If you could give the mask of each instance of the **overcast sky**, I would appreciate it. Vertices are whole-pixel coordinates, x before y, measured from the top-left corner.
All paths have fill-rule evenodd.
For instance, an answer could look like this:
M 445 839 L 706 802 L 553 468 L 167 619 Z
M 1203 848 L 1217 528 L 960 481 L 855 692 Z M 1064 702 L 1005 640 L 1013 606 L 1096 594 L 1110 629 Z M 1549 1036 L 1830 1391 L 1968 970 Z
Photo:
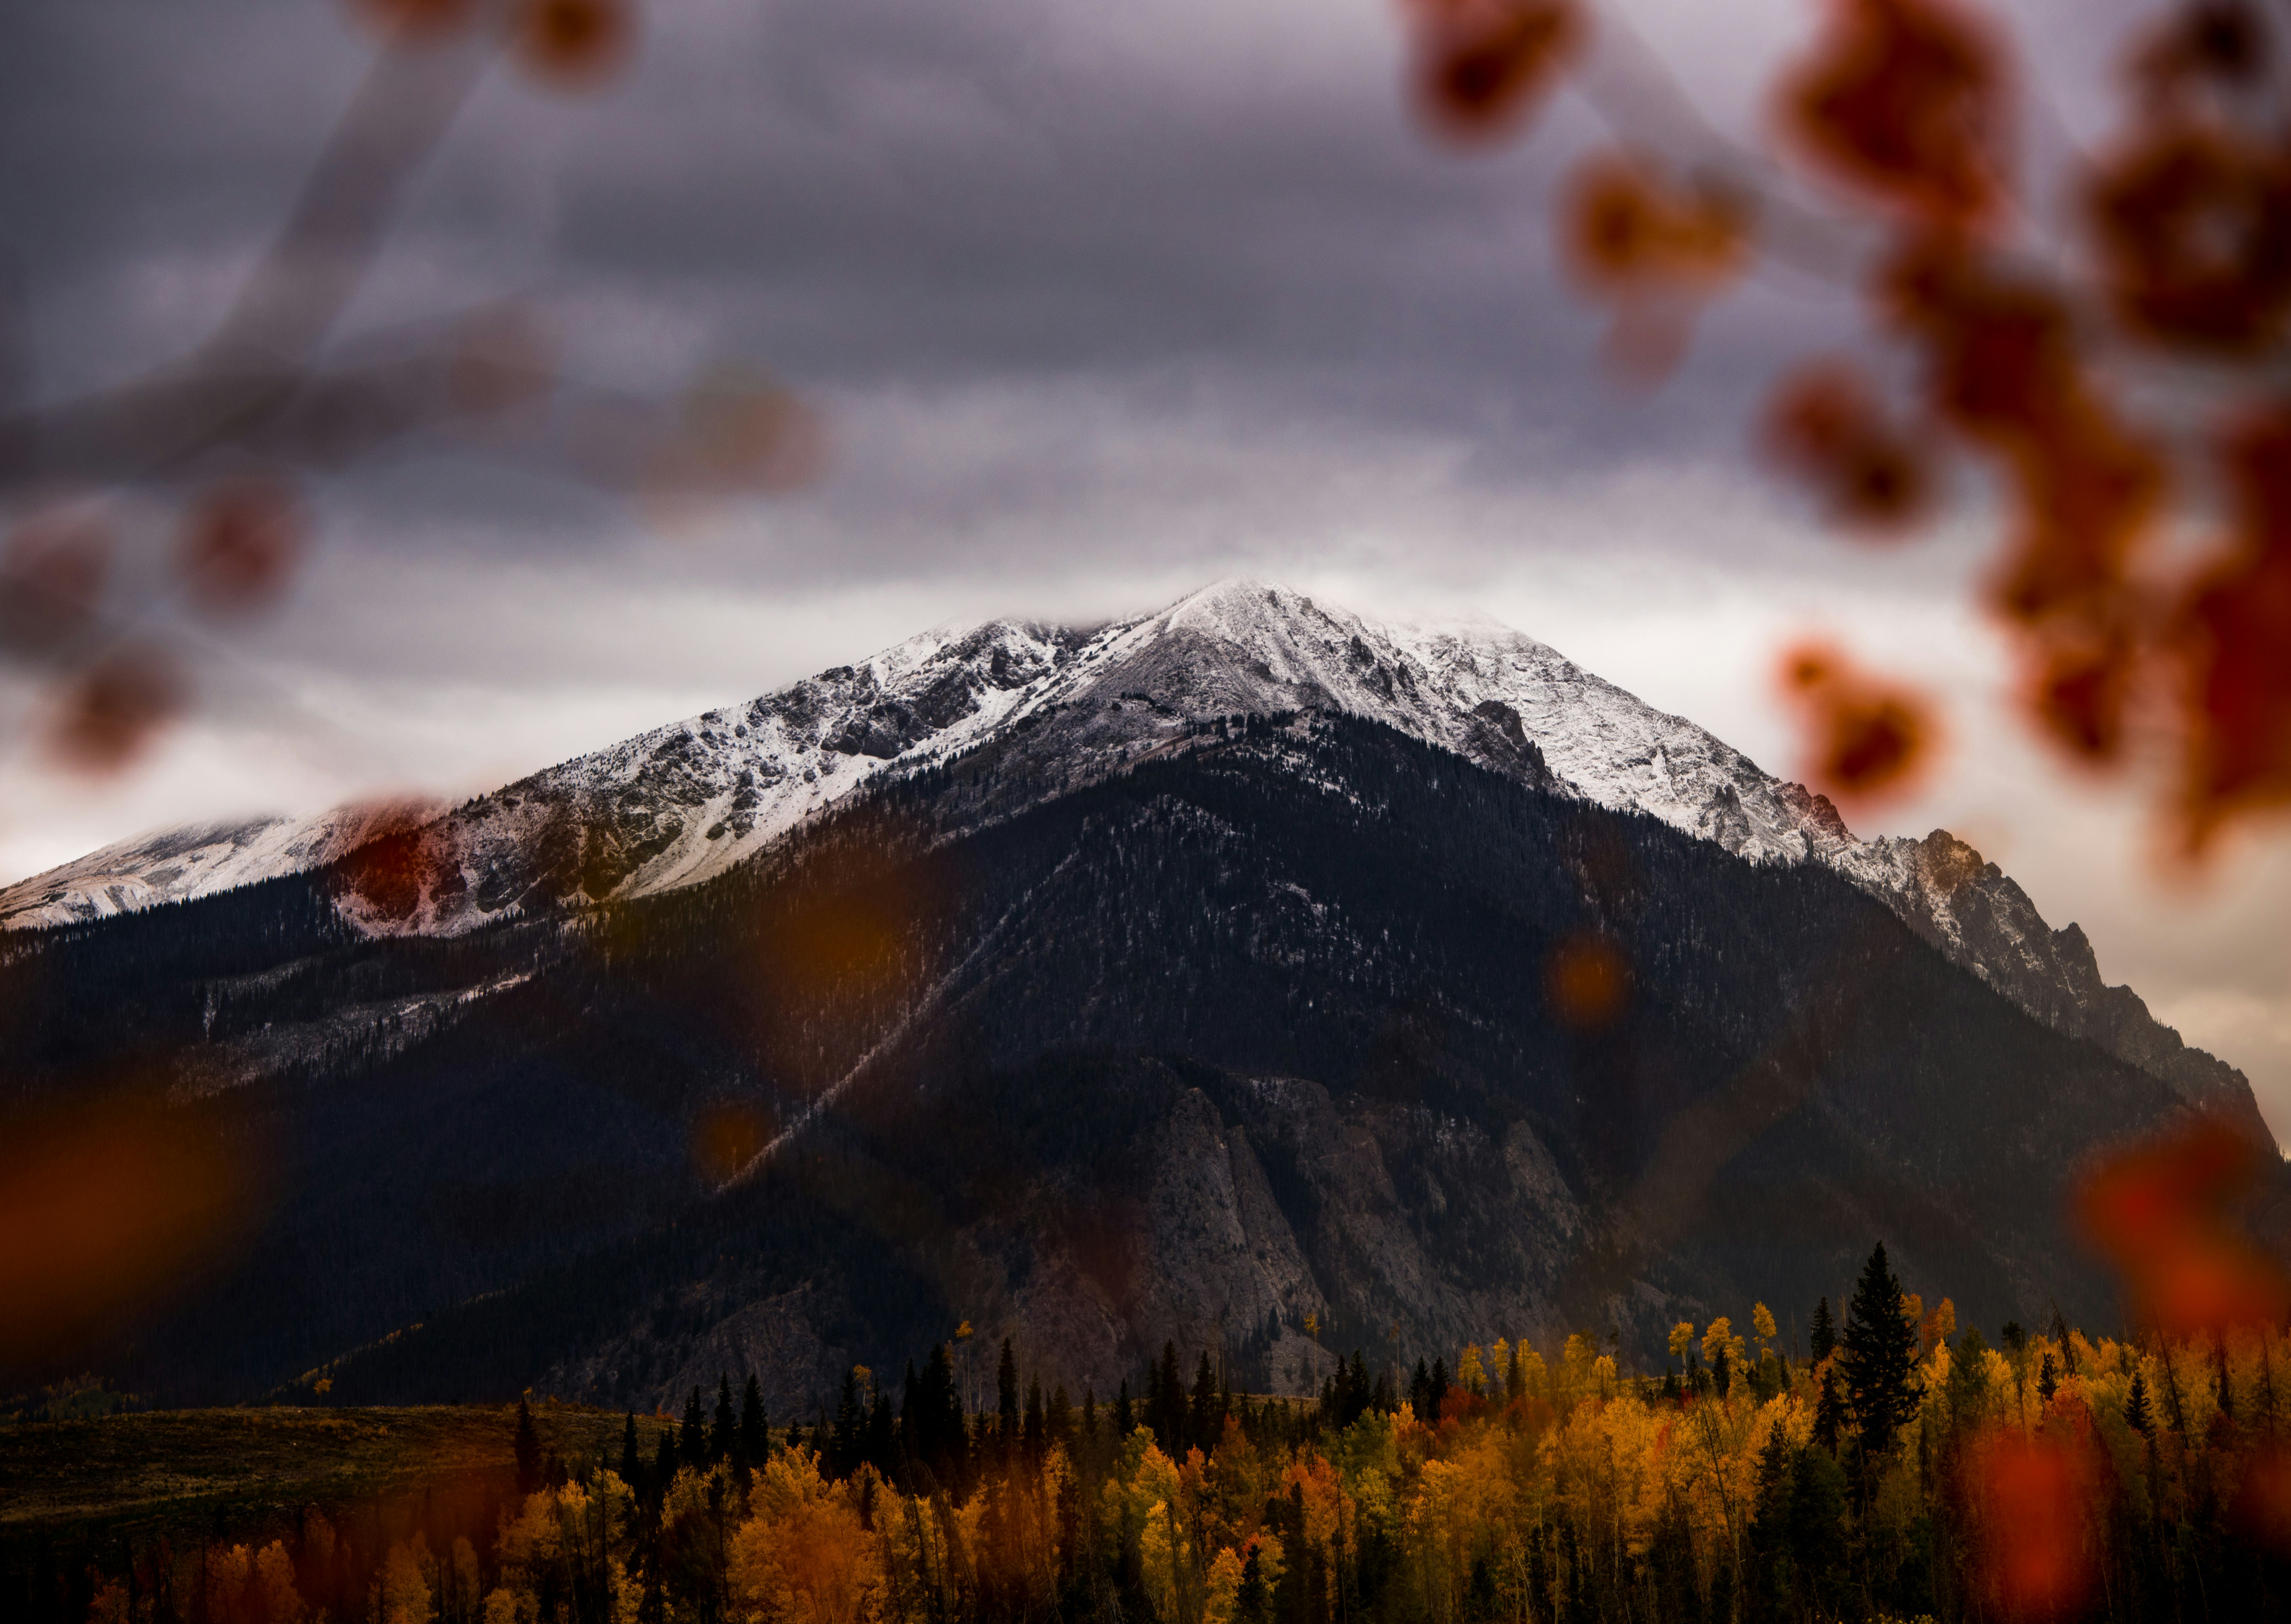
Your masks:
M 269 621 L 218 635 L 167 620 L 197 667 L 198 708 L 142 770 L 95 788 L 53 778 L 21 746 L 44 700 L 20 670 L 1 676 L 0 878 L 14 878 L 153 824 L 250 810 L 309 811 L 377 790 L 466 794 L 652 724 L 760 692 L 955 616 L 1013 612 L 1083 620 L 1145 609 L 1231 572 L 1273 576 L 1361 609 L 1491 614 L 1789 772 L 1794 747 L 1767 678 L 1784 638 L 1827 629 L 1949 703 L 1949 767 L 1920 801 L 1855 820 L 1861 833 L 1956 828 L 2021 879 L 2054 924 L 2082 921 L 2108 974 L 2252 1076 L 2271 1121 L 2291 1125 L 2291 861 L 2276 836 L 2197 891 L 2157 881 L 2137 797 L 2062 775 L 1999 704 L 2006 663 L 1974 599 L 1991 536 L 1969 484 L 1962 513 L 1916 545 L 1878 552 L 1828 536 L 1749 455 L 1746 426 L 1769 379 L 1813 351 L 1856 342 L 1852 296 L 1796 274 L 1763 274 L 1714 308 L 1677 377 L 1652 396 L 1616 386 L 1597 361 L 1601 322 L 1555 268 L 1547 225 L 1553 178 L 1606 131 L 1585 101 L 1563 95 L 1530 141 L 1462 155 L 1424 136 L 1400 89 L 1404 41 L 1389 0 L 665 0 L 648 8 L 631 69 L 604 94 L 567 99 L 501 68 L 484 83 L 417 187 L 348 325 L 367 332 L 511 296 L 550 311 L 570 374 L 596 385 L 671 394 L 708 366 L 763 366 L 822 405 L 835 436 L 832 475 L 816 490 L 664 532 L 629 505 L 472 457 L 406 456 L 314 486 L 320 544 L 290 604 Z M 372 58 L 374 40 L 333 0 L 18 0 L 0 56 L 0 263 L 20 294 L 36 398 L 65 399 L 179 356 L 216 320 Z M 1624 12 L 1717 130 L 1763 147 L 1758 88 L 1812 28 L 1809 0 L 1631 0 Z M 2038 177 L 2104 132 L 2110 62 L 2139 7 L 2119 0 L 2022 0 L 2013 28 L 2041 69 L 2025 147 Z M 149 556 L 165 536 L 164 503 L 120 498 L 115 510 Z

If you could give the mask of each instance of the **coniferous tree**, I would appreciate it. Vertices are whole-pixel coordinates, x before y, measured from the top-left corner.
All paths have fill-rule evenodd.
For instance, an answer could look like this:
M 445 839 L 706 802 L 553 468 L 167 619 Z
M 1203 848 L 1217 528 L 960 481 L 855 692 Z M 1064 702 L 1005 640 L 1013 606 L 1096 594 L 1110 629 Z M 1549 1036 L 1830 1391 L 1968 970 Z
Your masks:
M 1877 1244 L 1865 1266 L 1848 1308 L 1840 1366 L 1861 1447 L 1867 1454 L 1880 1455 L 1890 1450 L 1900 1429 L 1915 1412 L 1917 1397 L 1915 1375 L 1917 1332 L 1907 1321 L 1901 1286 L 1889 1268 L 1883 1243 Z
M 738 1444 L 737 1419 L 727 1376 L 719 1372 L 719 1391 L 713 1419 L 713 1427 L 710 1442 L 711 1463 L 725 1463 L 733 1457 Z
M 2054 1356 L 2049 1350 L 2042 1355 L 2037 1387 L 2040 1401 L 2049 1405 L 2057 1390 L 2058 1372 Z
M 618 1474 L 632 1491 L 642 1493 L 642 1465 L 638 1432 L 631 1410 L 626 1416 Z
M 2077 1363 L 2068 1328 L 2061 1310 L 2055 1302 L 2049 1335 L 2059 1353 L 2065 1372 L 2070 1374 L 2077 1373 Z
M 896 1426 L 889 1396 L 879 1388 L 875 1392 L 868 1420 L 864 1459 L 888 1478 L 893 1475 L 898 1464 L 897 1454 Z
M 760 1469 L 767 1462 L 769 1452 L 768 1424 L 758 1377 L 751 1372 L 744 1385 L 740 1421 L 740 1453 L 744 1463 L 752 1469 Z M 912 1381 L 912 1369 L 910 1364 L 909 1375 Z
M 1046 1425 L 1042 1394 L 1038 1379 L 1030 1379 L 1027 1383 L 1023 1432 L 1025 1459 L 1030 1469 L 1039 1468 L 1046 1452 Z
M 662 1427 L 658 1434 L 655 1457 L 648 1488 L 651 1497 L 657 1500 L 674 1479 L 679 1462 L 676 1427 L 671 1423 Z
M 690 1391 L 679 1433 L 679 1442 L 682 1463 L 696 1472 L 704 1472 L 709 1465 L 709 1442 L 700 1388 L 695 1385 Z
M 1183 1455 L 1184 1444 L 1186 1396 L 1174 1340 L 1167 1340 L 1158 1369 L 1154 1372 L 1154 1387 L 1148 1396 L 1154 1412 L 1147 1419 L 1166 1453 Z
M 1819 1301 L 1813 1316 L 1809 1335 L 1808 1351 L 1811 1361 L 1816 1364 L 1828 1357 L 1836 1349 L 1836 1335 L 1831 1310 L 1825 1295 Z
M 1419 1420 L 1427 1419 L 1432 1407 L 1430 1371 L 1426 1362 L 1420 1356 L 1410 1383 L 1408 1401 Z
M 519 1494 L 530 1494 L 541 1487 L 543 1480 L 542 1448 L 527 1402 L 520 1398 L 513 1447 Z
M 1007 1458 L 1018 1445 L 1021 1426 L 1020 1388 L 1012 1341 L 1006 1337 L 1001 1347 L 997 1372 L 997 1444 Z
M 834 1418 L 827 1468 L 833 1476 L 847 1476 L 859 1465 L 864 1446 L 863 1429 L 865 1423 L 865 1404 L 859 1384 L 857 1366 L 847 1368 Z
M 1114 1412 L 1114 1423 L 1117 1440 L 1126 1439 L 1134 1429 L 1136 1424 L 1135 1409 L 1126 1377 L 1120 1382 Z
M 1430 1410 L 1428 1420 L 1435 1425 L 1441 1415 L 1450 1387 L 1450 1380 L 1444 1363 L 1444 1357 L 1435 1357 L 1429 1381 L 1428 1396 Z
M 1206 1450 L 1213 1449 L 1221 1428 L 1222 1413 L 1218 1384 L 1208 1351 L 1204 1348 L 1200 1356 L 1192 1394 L 1187 1428 L 1191 1445 Z
M 2135 1368 L 2125 1405 L 2125 1419 L 2127 1425 L 2134 1431 L 2145 1436 L 2153 1426 L 2150 1397 L 2143 1373 Z

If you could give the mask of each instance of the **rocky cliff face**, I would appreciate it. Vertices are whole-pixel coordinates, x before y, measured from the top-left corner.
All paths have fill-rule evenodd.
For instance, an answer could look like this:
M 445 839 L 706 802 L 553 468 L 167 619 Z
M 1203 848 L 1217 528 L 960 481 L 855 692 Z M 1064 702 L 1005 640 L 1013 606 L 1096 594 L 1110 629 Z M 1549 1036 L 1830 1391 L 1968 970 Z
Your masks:
M 2052 930 L 2017 884 L 1944 830 L 1919 841 L 1855 839 L 1827 799 L 1773 776 L 1692 722 L 1658 711 L 1523 634 L 1487 623 L 1419 627 L 1378 622 L 1275 585 L 1226 581 L 1152 614 L 1084 629 L 999 621 L 937 629 L 760 699 L 671 725 L 542 772 L 446 812 L 399 805 L 164 835 L 112 848 L 0 892 L 0 923 L 51 926 L 342 861 L 339 906 L 362 928 L 376 933 L 458 934 L 501 918 L 661 893 L 708 880 L 765 852 L 884 773 L 914 773 L 983 750 L 1023 763 L 1038 796 L 1052 796 L 1170 750 L 1206 718 L 1322 709 L 1374 720 L 1515 779 L 1613 811 L 1641 812 L 1750 861 L 1823 863 L 1884 902 L 1927 940 L 2044 1022 L 2160 1077 L 2190 1103 L 2219 1111 L 2271 1144 L 2245 1077 L 2155 1021 L 2130 988 L 2107 986 L 2079 929 Z

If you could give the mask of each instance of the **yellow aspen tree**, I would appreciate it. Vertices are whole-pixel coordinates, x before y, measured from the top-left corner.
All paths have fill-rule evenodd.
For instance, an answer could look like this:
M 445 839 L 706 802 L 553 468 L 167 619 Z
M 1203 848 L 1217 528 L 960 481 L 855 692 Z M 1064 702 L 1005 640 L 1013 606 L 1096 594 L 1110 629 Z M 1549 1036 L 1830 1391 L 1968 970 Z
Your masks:
M 1466 1346 L 1459 1356 L 1457 1370 L 1457 1383 L 1474 1396 L 1483 1396 L 1487 1383 L 1482 1361 L 1482 1350 L 1477 1344 Z

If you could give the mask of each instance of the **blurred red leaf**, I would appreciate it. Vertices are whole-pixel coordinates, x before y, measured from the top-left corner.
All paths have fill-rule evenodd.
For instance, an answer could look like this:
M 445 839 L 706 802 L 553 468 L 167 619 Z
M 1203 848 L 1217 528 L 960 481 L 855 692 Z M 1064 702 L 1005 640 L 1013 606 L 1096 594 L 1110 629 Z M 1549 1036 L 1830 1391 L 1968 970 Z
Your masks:
M 1799 712 L 1805 734 L 1805 774 L 1809 783 L 1835 799 L 1868 804 L 1897 796 L 1915 787 L 1937 754 L 1940 726 L 1929 703 L 1913 692 L 1861 671 L 1836 649 L 1819 643 L 1797 645 L 1783 653 L 1779 674 L 1784 696 Z
M 1785 138 L 1814 168 L 1879 204 L 1934 226 L 1958 228 L 1987 223 L 2003 205 L 2007 78 L 2003 49 L 1985 25 L 1970 13 L 1941 0 L 1828 0 L 1829 23 L 1810 60 L 1784 83 L 1779 116 Z
M 1418 0 L 1409 7 L 1417 26 L 1416 78 L 1419 104 L 1433 125 L 1454 140 L 1477 141 L 1495 139 L 1520 127 L 1585 43 L 1588 24 L 1573 0 Z
M 1776 459 L 1811 484 L 1833 522 L 1868 534 L 1897 535 L 1926 516 L 1934 497 L 1932 452 L 1909 434 L 1887 421 L 1869 383 L 1846 362 L 1813 363 L 1783 380 L 1768 411 L 1764 440 Z
M 228 614 L 248 612 L 274 605 L 284 594 L 306 549 L 307 520 L 293 490 L 281 482 L 264 477 L 243 477 L 218 484 L 194 500 L 182 524 L 176 556 L 178 572 L 193 603 L 211 612 Z
M 2102 167 L 2090 191 L 2089 210 L 2102 269 L 2119 316 L 2130 330 L 2158 340 L 2231 356 L 2252 354 L 2280 340 L 2291 317 L 2291 152 L 2190 124 L 2153 129 Z
M 1545 964 L 1545 989 L 1548 1007 L 1562 1025 L 1576 1030 L 1595 1030 L 1611 1024 L 1628 1003 L 1630 979 L 1628 963 L 1617 942 L 1601 933 L 1585 932 L 1563 940 L 1550 953 Z
M 621 69 L 634 46 L 635 23 L 631 0 L 520 0 L 513 22 L 513 42 L 519 61 L 537 77 L 564 89 L 588 89 L 604 81 Z
M 188 702 L 188 684 L 176 662 L 155 650 L 133 647 L 117 652 L 76 676 L 68 687 L 47 730 L 48 753 L 66 768 L 95 777 L 114 773 L 130 766 L 184 710 Z
M 2085 1540 L 2083 1506 L 2089 1487 L 2078 1452 L 2070 1443 L 2051 1437 L 1998 1431 L 1982 1439 L 1966 1456 L 1967 1489 L 1983 1513 L 1977 1574 L 2008 1619 L 2047 1619 L 2073 1613 L 2094 1583 L 2094 1567 Z
M 91 507 L 57 507 L 32 516 L 11 532 L 0 559 L 0 636 L 20 648 L 49 652 L 85 631 L 92 625 L 111 563 L 116 540 L 110 524 Z
M 2223 460 L 2236 495 L 2237 536 L 2226 556 L 2197 579 L 2181 617 L 2176 636 L 2186 671 L 2185 711 L 2186 749 L 2181 797 L 2185 844 L 2191 853 L 2201 852 L 2225 820 L 2291 802 L 2291 408 L 2280 407 L 2252 415 L 2227 434 Z
M 2234 1205 L 2258 1176 L 2260 1152 L 2243 1134 L 2211 1117 L 2200 1117 L 2114 1156 L 2083 1180 L 2076 1198 L 2077 1216 L 2086 1236 L 2122 1274 L 2137 1314 L 2174 1337 L 2190 1337 L 2234 1325 L 2279 1324 L 2291 1306 L 2291 1295 L 2279 1267 L 2253 1244 L 2232 1216 Z
M 19 1113 L 0 1133 L 0 1368 L 67 1355 L 152 1303 L 189 1269 L 210 1257 L 248 1213 L 253 1189 L 244 1155 L 211 1130 L 168 1109 L 157 1099 L 115 1099 L 37 1113 Z

